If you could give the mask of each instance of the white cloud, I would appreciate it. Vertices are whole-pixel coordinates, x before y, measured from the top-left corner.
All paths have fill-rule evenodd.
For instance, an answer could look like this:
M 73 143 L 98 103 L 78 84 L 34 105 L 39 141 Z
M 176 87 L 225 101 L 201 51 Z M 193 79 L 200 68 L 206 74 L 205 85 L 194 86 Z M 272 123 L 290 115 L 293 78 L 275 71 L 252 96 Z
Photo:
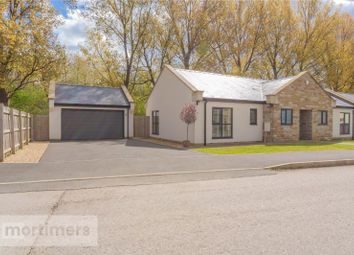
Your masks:
M 339 6 L 340 6 L 341 11 L 347 12 L 351 14 L 353 17 L 354 15 L 354 0 L 334 0 L 335 4 Z
M 64 23 L 58 27 L 55 32 L 57 33 L 59 41 L 66 47 L 68 51 L 74 52 L 79 50 L 79 45 L 85 43 L 87 36 L 86 29 L 92 26 L 92 23 L 81 15 L 81 11 L 78 9 L 73 10 L 69 10 L 66 17 L 62 16 L 61 18 Z
M 352 0 L 335 0 L 333 1 L 337 4 L 340 4 L 345 5 L 354 4 L 354 1 Z

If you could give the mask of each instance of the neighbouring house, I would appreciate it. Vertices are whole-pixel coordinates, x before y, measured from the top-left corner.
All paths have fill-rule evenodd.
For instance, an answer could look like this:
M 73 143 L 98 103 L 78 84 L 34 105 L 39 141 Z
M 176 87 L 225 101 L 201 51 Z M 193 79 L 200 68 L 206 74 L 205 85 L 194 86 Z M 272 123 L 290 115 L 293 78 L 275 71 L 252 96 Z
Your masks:
M 197 144 L 236 142 L 259 142 L 263 141 L 268 143 L 291 142 L 302 140 L 328 140 L 334 138 L 352 138 L 353 131 L 352 118 L 354 106 L 354 96 L 343 95 L 323 89 L 309 72 L 303 72 L 295 76 L 271 81 L 173 68 L 167 65 L 161 73 L 146 105 L 146 112 L 151 120 L 150 132 L 152 137 L 176 141 L 182 141 L 186 139 L 186 130 L 185 125 L 179 118 L 179 114 L 184 105 L 191 103 L 195 104 L 197 109 L 197 121 L 190 126 L 190 142 Z
M 354 113 L 354 94 L 344 93 L 335 92 L 327 89 L 326 91 L 334 98 L 336 102 L 336 106 L 333 110 L 333 138 L 339 138 L 354 139 L 354 125 L 353 121 Z
M 128 138 L 133 136 L 133 125 L 134 103 L 126 87 L 116 88 L 108 87 L 88 86 L 51 83 L 49 91 L 49 134 L 50 140 L 92 140 Z

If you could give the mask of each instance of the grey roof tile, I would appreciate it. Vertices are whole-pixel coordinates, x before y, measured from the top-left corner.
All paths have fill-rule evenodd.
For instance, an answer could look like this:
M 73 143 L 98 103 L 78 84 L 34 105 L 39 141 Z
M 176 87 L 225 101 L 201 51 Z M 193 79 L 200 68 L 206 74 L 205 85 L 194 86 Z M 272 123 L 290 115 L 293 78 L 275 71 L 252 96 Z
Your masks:
M 331 96 L 335 101 L 337 107 L 347 107 L 354 108 L 354 103 L 351 102 L 354 102 L 354 94 L 338 92 L 334 91 L 330 89 L 326 89 L 326 90 Z
M 218 74 L 174 68 L 175 71 L 195 87 L 198 91 L 204 91 L 203 97 L 207 98 L 224 99 L 257 101 L 262 102 L 266 100 L 265 96 L 271 94 L 275 91 L 283 86 L 294 77 L 289 77 L 282 79 L 270 81 L 266 80 L 248 78 L 236 76 Z
M 342 96 L 342 97 L 347 99 L 353 102 L 354 102 L 354 94 L 349 93 L 345 93 L 337 92 L 338 94 Z
M 123 107 L 127 107 L 130 105 L 122 89 L 120 88 L 105 87 L 93 86 L 73 85 L 65 84 L 56 84 L 55 91 L 55 98 L 54 103 L 64 105 L 74 105 L 111 106 L 115 107 L 119 106 Z
M 337 108 L 338 107 L 345 107 L 354 108 L 354 105 L 340 99 L 340 98 L 332 96 L 333 99 L 335 100 Z

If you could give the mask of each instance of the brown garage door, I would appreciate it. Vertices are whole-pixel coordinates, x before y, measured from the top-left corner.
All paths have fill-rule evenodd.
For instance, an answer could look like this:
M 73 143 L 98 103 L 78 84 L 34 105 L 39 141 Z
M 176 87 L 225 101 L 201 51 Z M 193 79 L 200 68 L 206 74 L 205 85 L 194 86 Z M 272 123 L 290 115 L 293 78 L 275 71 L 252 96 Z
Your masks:
M 61 124 L 61 134 L 62 140 L 92 140 L 115 139 L 119 139 L 124 138 L 124 111 L 102 110 L 71 109 L 62 109 Z

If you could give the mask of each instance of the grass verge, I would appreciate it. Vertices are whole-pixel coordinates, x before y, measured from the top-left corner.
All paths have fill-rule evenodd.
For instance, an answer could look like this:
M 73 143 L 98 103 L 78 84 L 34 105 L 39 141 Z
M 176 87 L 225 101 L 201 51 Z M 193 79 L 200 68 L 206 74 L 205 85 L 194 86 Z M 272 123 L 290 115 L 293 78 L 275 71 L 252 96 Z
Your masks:
M 209 147 L 193 149 L 196 151 L 207 153 L 224 155 L 222 154 L 246 154 L 269 153 L 289 152 L 314 151 L 339 150 L 354 150 L 354 141 L 340 141 L 338 142 L 301 142 L 294 144 L 277 144 L 267 145 L 263 144 L 251 145 L 242 145 L 219 147 Z

